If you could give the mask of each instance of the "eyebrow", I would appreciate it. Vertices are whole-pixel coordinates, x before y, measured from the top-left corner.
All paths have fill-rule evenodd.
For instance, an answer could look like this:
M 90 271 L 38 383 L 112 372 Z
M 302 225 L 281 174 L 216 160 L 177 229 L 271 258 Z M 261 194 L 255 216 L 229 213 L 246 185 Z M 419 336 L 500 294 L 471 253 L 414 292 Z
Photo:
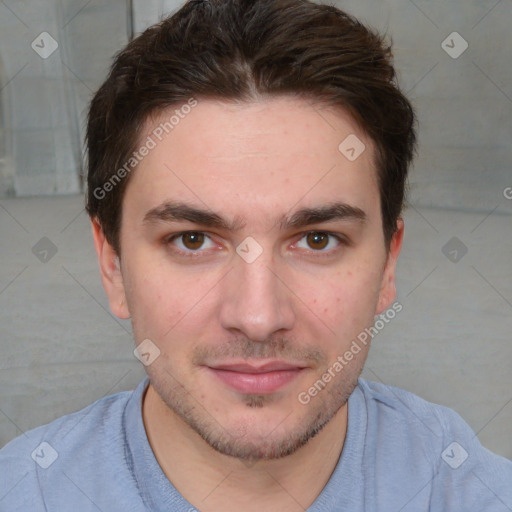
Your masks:
M 242 218 L 238 217 L 231 221 L 224 218 L 217 213 L 207 210 L 198 208 L 182 202 L 167 201 L 149 210 L 143 218 L 143 224 L 147 225 L 162 222 L 173 222 L 187 221 L 203 226 L 231 231 L 238 231 L 246 225 Z M 364 223 L 367 219 L 366 213 L 358 207 L 341 202 L 336 202 L 316 207 L 306 207 L 298 210 L 288 217 L 284 215 L 276 222 L 280 229 L 299 228 L 314 224 L 336 220 L 353 221 Z

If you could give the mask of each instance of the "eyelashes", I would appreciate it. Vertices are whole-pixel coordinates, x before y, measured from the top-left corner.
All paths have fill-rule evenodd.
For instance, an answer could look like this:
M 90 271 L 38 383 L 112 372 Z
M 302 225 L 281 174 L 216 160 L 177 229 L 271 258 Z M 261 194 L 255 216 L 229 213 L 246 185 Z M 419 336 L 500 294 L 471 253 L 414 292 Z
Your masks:
M 186 257 L 201 257 L 211 249 L 219 248 L 212 239 L 206 232 L 189 230 L 174 234 L 166 238 L 165 243 L 171 247 L 173 252 Z M 305 245 L 302 245 L 301 250 L 309 252 L 314 256 L 319 256 L 330 255 L 337 251 L 342 246 L 350 245 L 347 238 L 343 235 L 325 231 L 309 231 L 300 234 L 300 239 L 292 245 L 296 246 L 305 239 Z M 314 248 L 310 246 L 320 242 L 320 247 Z M 333 249 L 332 244 L 333 241 L 335 245 Z M 326 246 L 323 242 L 327 242 Z M 331 247 L 326 250 L 326 247 Z

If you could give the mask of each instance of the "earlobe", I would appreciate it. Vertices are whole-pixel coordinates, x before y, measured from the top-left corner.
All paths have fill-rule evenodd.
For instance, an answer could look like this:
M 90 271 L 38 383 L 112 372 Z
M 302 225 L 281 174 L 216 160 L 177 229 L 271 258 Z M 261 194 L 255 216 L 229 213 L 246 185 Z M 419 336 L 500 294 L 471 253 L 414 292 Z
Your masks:
M 391 241 L 382 280 L 376 312 L 375 315 L 380 314 L 390 307 L 396 297 L 396 266 L 399 254 L 401 250 L 403 240 L 404 228 L 404 223 L 402 218 L 397 219 L 397 229 L 394 234 Z
M 96 218 L 91 220 L 94 244 L 100 268 L 102 283 L 108 297 L 112 313 L 119 318 L 126 319 L 131 317 L 127 306 L 125 290 L 119 258 L 117 254 L 106 238 L 99 221 Z

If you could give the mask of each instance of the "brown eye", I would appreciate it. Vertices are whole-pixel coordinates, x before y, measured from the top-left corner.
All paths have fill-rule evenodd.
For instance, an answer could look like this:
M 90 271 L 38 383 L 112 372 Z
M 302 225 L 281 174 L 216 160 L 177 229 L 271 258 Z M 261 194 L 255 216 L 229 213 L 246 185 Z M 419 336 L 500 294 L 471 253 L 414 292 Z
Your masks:
M 166 243 L 177 250 L 178 253 L 191 255 L 194 254 L 200 254 L 206 251 L 204 249 L 211 249 L 214 245 L 209 236 L 202 232 L 194 231 L 189 231 L 187 232 L 183 232 L 173 235 L 166 239 Z
M 188 232 L 181 235 L 183 242 L 183 244 L 187 249 L 194 250 L 200 249 L 204 242 L 204 234 L 199 232 Z
M 171 251 L 179 256 L 190 257 L 196 258 L 213 254 L 211 250 L 215 249 L 215 244 L 210 236 L 204 232 L 196 231 L 185 231 L 170 236 L 165 239 L 165 244 L 168 245 Z
M 316 257 L 331 257 L 338 253 L 338 251 L 342 249 L 342 246 L 347 246 L 350 244 L 342 234 L 338 235 L 330 232 L 316 231 L 311 231 L 302 234 L 302 238 L 296 243 L 296 247 L 297 247 L 308 252 Z
M 328 244 L 329 240 L 329 236 L 327 233 L 317 232 L 312 232 L 307 234 L 307 242 L 309 246 L 313 249 L 317 250 L 321 250 L 325 248 Z

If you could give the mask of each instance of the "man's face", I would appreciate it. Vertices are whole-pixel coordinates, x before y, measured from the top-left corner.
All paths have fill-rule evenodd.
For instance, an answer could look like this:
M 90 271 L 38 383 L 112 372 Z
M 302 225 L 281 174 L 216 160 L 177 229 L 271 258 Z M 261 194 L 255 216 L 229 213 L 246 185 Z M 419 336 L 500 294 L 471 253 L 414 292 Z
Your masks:
M 394 299 L 394 266 L 400 248 L 401 230 L 388 256 L 384 242 L 373 146 L 348 115 L 330 110 L 317 111 L 305 101 L 283 97 L 240 106 L 204 99 L 167 135 L 158 143 L 140 163 L 125 191 L 120 241 L 122 279 L 109 292 L 112 308 L 118 316 L 131 316 L 136 343 L 151 339 L 150 349 L 157 358 L 146 367 L 152 385 L 165 404 L 218 451 L 243 458 L 272 458 L 289 454 L 299 448 L 341 409 L 355 386 L 368 351 L 368 344 L 321 390 L 305 405 L 299 399 L 351 345 L 359 333 L 373 324 L 374 316 L 387 308 Z M 337 147 L 352 133 L 365 143 L 367 149 L 352 162 Z M 341 204 L 330 219 L 294 215 L 302 209 L 324 209 Z M 213 222 L 211 216 L 189 216 L 184 208 L 164 210 L 166 203 L 217 214 L 225 223 Z M 168 121 L 171 111 L 149 120 L 141 144 L 161 122 Z M 122 294 L 128 309 L 117 305 Z

